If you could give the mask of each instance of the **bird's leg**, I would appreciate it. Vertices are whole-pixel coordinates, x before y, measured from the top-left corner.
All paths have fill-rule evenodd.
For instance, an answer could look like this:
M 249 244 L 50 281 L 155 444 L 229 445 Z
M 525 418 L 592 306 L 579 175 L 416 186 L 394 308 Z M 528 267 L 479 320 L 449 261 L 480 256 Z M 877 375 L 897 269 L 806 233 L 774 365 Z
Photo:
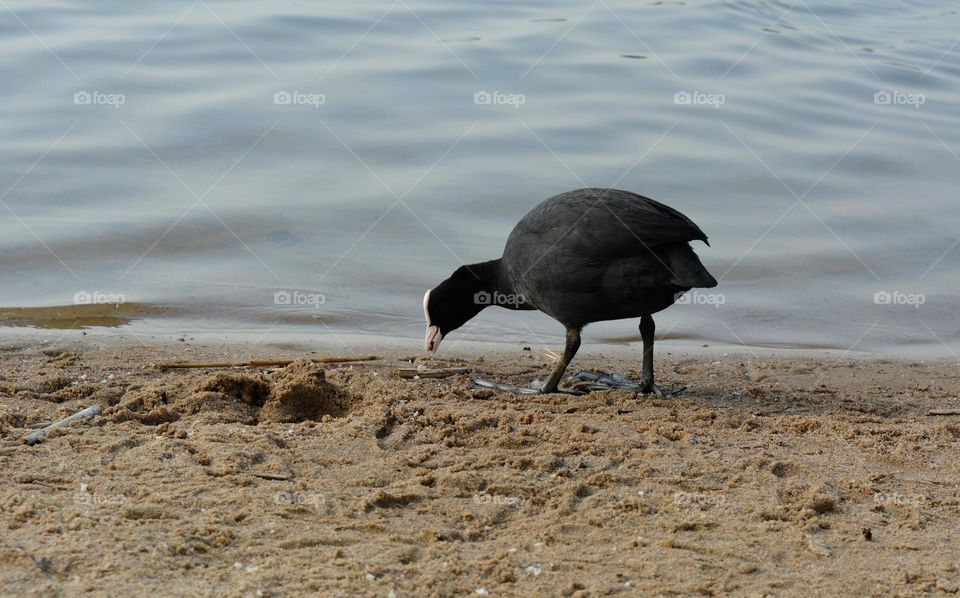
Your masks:
M 643 344 L 643 366 L 641 378 L 639 384 L 642 393 L 646 394 L 651 392 L 657 395 L 661 400 L 665 396 L 663 392 L 654 382 L 653 356 L 655 329 L 655 323 L 651 315 L 644 315 L 641 319 L 639 329 Z
M 544 394 L 557 392 L 559 383 L 565 371 L 577 352 L 580 346 L 580 328 L 568 328 L 566 331 L 566 346 L 562 357 L 548 380 L 541 390 Z

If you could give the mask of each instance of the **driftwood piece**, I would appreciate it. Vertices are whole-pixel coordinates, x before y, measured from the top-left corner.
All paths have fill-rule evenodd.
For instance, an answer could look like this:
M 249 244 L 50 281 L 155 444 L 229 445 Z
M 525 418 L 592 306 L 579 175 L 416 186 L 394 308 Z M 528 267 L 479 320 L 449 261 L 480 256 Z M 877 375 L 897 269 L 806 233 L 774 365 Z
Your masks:
M 927 412 L 927 416 L 953 416 L 960 415 L 960 409 L 933 409 Z
M 245 362 L 211 362 L 207 363 L 193 362 L 158 364 L 160 370 L 177 369 L 229 368 L 250 367 L 286 366 L 299 360 L 291 359 L 285 360 L 253 360 Z M 307 360 L 316 363 L 340 363 L 379 360 L 382 357 L 371 355 L 362 355 L 360 356 L 339 356 L 312 358 Z
M 38 442 L 51 431 L 57 429 L 65 427 L 76 421 L 92 417 L 101 413 L 102 409 L 99 405 L 93 405 L 82 410 L 70 416 L 32 433 L 24 437 L 24 441 L 29 445 L 33 445 Z

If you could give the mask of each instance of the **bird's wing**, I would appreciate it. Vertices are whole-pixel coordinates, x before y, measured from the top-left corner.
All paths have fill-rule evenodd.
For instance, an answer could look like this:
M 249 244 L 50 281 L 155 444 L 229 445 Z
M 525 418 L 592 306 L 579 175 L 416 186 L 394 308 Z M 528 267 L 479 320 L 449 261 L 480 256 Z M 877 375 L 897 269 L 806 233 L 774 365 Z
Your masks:
M 682 213 L 656 201 L 631 192 L 612 189 L 581 189 L 556 196 L 544 202 L 531 213 L 529 232 L 558 246 L 563 246 L 575 253 L 595 259 L 631 255 L 650 247 L 666 243 L 699 240 L 707 242 L 707 237 L 697 225 Z

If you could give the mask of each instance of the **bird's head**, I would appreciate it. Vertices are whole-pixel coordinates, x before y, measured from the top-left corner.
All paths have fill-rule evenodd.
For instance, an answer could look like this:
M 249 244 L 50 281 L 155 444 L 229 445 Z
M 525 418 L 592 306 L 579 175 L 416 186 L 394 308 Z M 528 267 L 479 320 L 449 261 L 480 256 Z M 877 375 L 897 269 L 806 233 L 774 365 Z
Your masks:
M 483 300 L 490 295 L 486 289 L 486 285 L 476 271 L 467 266 L 461 266 L 447 279 L 434 288 L 426 292 L 423 299 L 424 314 L 427 327 L 425 339 L 425 349 L 429 352 L 436 352 L 442 339 L 468 321 L 489 304 L 489 300 Z

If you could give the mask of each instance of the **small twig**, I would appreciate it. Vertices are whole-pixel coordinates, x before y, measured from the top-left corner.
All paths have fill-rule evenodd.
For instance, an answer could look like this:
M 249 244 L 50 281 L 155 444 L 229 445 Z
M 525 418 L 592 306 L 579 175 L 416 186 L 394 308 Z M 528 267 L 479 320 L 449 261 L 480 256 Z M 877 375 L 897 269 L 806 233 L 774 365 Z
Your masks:
M 407 379 L 426 378 L 443 378 L 458 374 L 468 373 L 471 369 L 467 367 L 456 367 L 452 368 L 400 368 L 395 371 L 399 377 Z
M 50 425 L 42 429 L 36 431 L 24 437 L 25 442 L 29 445 L 33 445 L 38 442 L 51 431 L 57 429 L 65 427 L 76 421 L 92 417 L 101 413 L 102 409 L 99 405 L 94 405 Z
M 300 360 L 291 359 L 286 360 L 253 360 L 245 362 L 222 362 L 200 363 L 195 362 L 160 364 L 158 366 L 160 370 L 175 369 L 231 368 L 250 367 L 286 366 Z M 339 363 L 378 360 L 382 357 L 370 355 L 363 356 L 338 356 L 315 358 L 306 360 L 315 363 Z
M 292 475 L 275 474 L 267 473 L 253 473 L 252 475 L 258 478 L 274 481 L 288 481 L 292 479 Z
M 960 409 L 933 409 L 927 412 L 927 416 L 949 416 L 960 415 Z

